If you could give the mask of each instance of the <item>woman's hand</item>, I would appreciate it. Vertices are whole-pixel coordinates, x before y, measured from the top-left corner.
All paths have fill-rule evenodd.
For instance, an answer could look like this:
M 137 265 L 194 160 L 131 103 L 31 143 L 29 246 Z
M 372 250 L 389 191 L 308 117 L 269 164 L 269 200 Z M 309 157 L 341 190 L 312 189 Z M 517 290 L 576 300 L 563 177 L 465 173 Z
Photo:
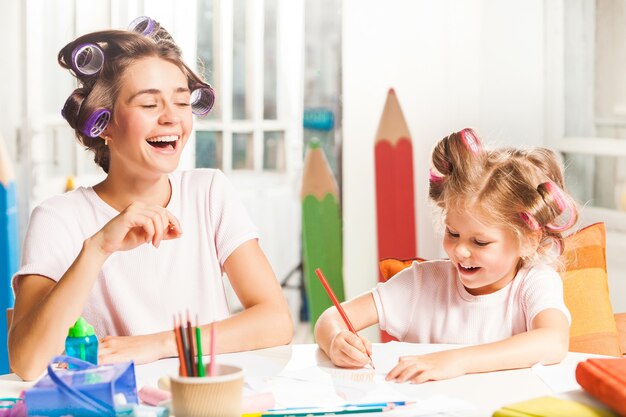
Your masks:
M 157 206 L 149 206 L 135 201 L 118 215 L 110 221 L 97 233 L 93 237 L 102 252 L 106 254 L 133 249 L 144 243 L 151 243 L 157 248 L 161 241 L 178 238 L 183 233 L 178 221 L 167 209 Z
M 98 363 L 104 364 L 122 362 L 133 360 L 137 364 L 149 363 L 171 355 L 167 351 L 168 342 L 164 342 L 165 333 L 158 333 L 149 335 L 133 336 L 108 336 L 100 340 L 98 348 Z M 171 335 L 173 332 L 167 332 Z
M 330 343 L 329 356 L 333 364 L 337 366 L 349 368 L 360 368 L 370 363 L 370 356 L 372 351 L 371 344 L 365 337 L 358 335 L 358 336 L 347 330 L 342 330 L 335 335 Z
M 465 359 L 458 348 L 454 350 L 444 351 L 424 355 L 400 357 L 397 365 L 387 374 L 386 379 L 388 381 L 394 380 L 400 383 L 408 381 L 415 383 L 422 383 L 426 381 L 448 379 L 466 374 L 463 364 Z

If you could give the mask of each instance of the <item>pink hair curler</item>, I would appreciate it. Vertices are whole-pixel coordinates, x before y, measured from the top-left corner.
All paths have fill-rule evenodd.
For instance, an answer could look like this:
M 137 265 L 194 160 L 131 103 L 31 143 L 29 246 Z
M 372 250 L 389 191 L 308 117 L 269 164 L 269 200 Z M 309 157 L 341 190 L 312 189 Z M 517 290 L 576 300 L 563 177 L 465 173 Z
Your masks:
M 459 133 L 463 142 L 467 149 L 471 151 L 475 155 L 480 153 L 483 149 L 481 142 L 475 132 L 471 128 L 467 128 L 460 131 Z
M 544 186 L 553 198 L 555 201 L 559 210 L 558 217 L 561 217 L 567 214 L 569 208 L 570 214 L 564 224 L 560 225 L 556 224 L 554 221 L 546 225 L 546 228 L 556 232 L 561 232 L 570 228 L 575 222 L 575 216 L 571 215 L 573 211 L 570 202 L 566 198 L 563 191 L 558 185 L 551 181 L 544 183 Z
M 438 183 L 443 181 L 443 176 L 437 172 L 434 168 L 431 167 L 429 170 L 429 181 L 434 183 Z
M 540 230 L 542 228 L 541 227 L 539 223 L 533 215 L 527 212 L 520 212 L 519 215 L 522 220 L 528 225 L 531 230 L 536 231 Z

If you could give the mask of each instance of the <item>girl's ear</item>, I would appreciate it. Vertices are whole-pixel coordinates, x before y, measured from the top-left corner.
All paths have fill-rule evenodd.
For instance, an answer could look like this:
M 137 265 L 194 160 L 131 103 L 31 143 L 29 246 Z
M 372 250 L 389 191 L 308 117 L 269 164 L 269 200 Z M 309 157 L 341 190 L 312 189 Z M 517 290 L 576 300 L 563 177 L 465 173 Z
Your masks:
M 526 236 L 522 245 L 521 251 L 522 257 L 529 257 L 537 252 L 541 241 L 541 231 L 536 231 L 531 234 Z

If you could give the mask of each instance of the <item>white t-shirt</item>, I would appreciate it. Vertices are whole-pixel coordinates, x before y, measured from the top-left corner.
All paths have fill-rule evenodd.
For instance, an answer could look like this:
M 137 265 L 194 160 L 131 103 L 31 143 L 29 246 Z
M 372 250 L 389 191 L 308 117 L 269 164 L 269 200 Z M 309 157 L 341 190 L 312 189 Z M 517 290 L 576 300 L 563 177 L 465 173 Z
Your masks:
M 548 266 L 537 266 L 530 268 L 522 268 L 511 282 L 503 288 L 491 294 L 476 296 L 469 294 L 459 279 L 455 265 L 450 260 L 438 260 L 420 263 L 414 262 L 411 267 L 404 269 L 385 283 L 381 283 L 372 291 L 378 314 L 380 327 L 401 341 L 420 343 L 480 344 L 501 340 L 532 329 L 532 321 L 537 314 L 546 309 L 553 308 L 562 311 L 571 323 L 571 317 L 564 303 L 562 282 L 559 274 Z
M 113 253 L 103 265 L 82 313 L 83 317 L 94 326 L 97 336 L 148 334 L 173 329 L 173 314 L 189 312 L 203 323 L 228 317 L 229 313 L 222 275 L 224 262 L 237 247 L 248 240 L 258 238 L 258 232 L 225 176 L 219 170 L 198 169 L 174 173 L 169 176 L 172 192 L 167 208 L 179 221 L 183 232 L 181 238 L 162 241 L 158 249 L 147 243 L 132 250 Z M 79 254 L 85 239 L 93 235 L 119 213 L 100 198 L 92 187 L 81 187 L 73 191 L 48 199 L 32 212 L 24 244 L 21 267 L 12 280 L 14 291 L 19 285 L 19 276 L 31 274 L 43 275 L 58 282 Z

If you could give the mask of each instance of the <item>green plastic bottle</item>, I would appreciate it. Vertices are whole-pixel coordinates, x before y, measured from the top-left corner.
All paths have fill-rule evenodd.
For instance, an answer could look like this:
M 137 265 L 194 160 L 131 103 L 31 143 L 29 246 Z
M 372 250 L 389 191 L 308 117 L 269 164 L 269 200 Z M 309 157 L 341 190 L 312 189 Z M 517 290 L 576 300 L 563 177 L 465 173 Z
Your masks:
M 79 317 L 75 324 L 69 330 L 65 343 L 66 351 L 66 355 L 90 362 L 97 365 L 98 357 L 98 341 L 93 326 L 88 323 L 83 317 Z M 69 368 L 73 368 L 71 364 Z

